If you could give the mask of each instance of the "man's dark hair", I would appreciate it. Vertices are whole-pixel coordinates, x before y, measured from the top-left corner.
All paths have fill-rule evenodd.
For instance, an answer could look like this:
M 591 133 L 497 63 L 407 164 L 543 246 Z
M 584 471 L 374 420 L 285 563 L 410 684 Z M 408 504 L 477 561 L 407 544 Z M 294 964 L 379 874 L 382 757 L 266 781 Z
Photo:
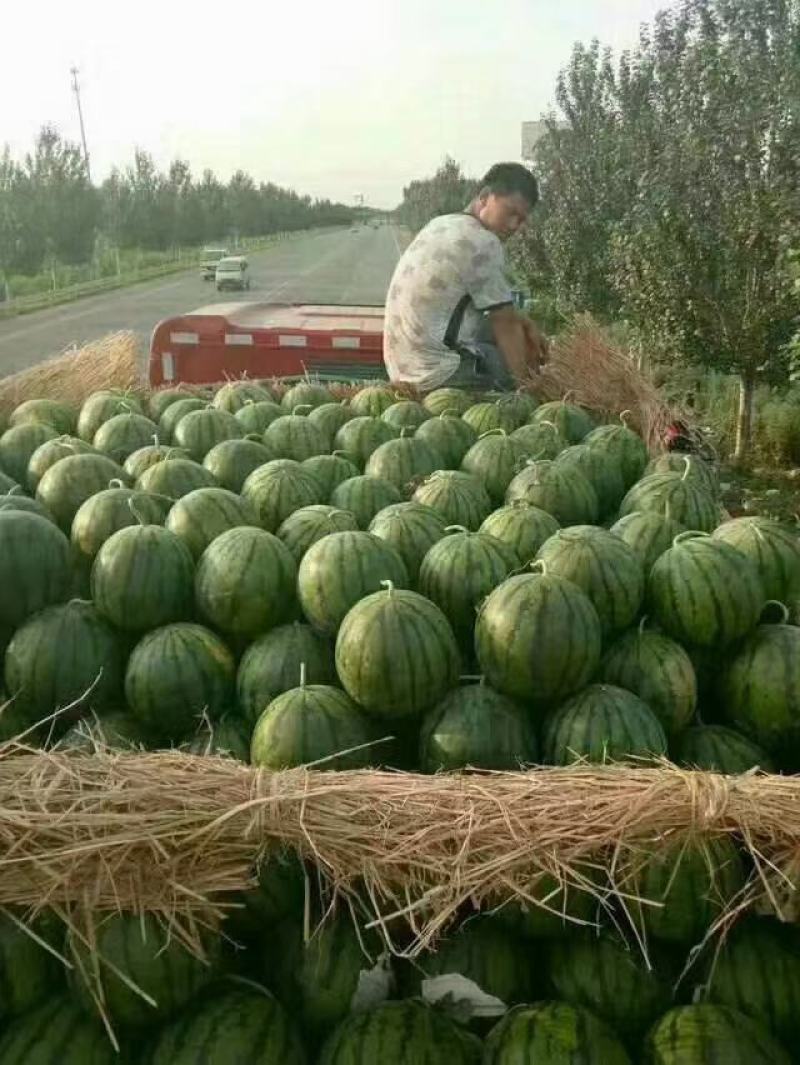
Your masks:
M 523 164 L 512 162 L 495 163 L 485 175 L 480 184 L 480 192 L 488 191 L 496 195 L 503 196 L 515 194 L 521 194 L 532 207 L 538 202 L 539 196 L 538 186 L 534 176 Z

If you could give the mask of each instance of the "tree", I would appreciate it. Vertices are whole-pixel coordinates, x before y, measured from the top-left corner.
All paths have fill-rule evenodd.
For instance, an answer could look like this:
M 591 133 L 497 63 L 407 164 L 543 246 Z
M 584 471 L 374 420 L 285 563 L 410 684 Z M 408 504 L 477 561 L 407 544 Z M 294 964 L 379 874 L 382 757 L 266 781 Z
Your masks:
M 451 157 L 447 157 L 432 178 L 413 181 L 403 190 L 403 200 L 397 211 L 398 219 L 414 231 L 419 230 L 436 216 L 463 210 L 476 191 L 477 180 L 466 177 L 459 166 Z

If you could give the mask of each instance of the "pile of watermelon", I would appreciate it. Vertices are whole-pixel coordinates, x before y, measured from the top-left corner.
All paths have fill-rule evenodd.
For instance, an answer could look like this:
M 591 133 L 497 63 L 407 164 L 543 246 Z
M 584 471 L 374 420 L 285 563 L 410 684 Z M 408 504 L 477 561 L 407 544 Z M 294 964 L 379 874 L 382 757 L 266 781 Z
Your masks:
M 598 424 L 579 406 L 516 394 L 476 398 L 446 387 L 415 401 L 373 384 L 342 400 L 317 383 L 230 382 L 215 392 L 95 393 L 77 411 L 50 400 L 29 400 L 14 410 L 0 438 L 0 633 L 4 690 L 0 734 L 43 746 L 181 749 L 279 769 L 302 765 L 328 770 L 386 766 L 423 772 L 669 758 L 682 765 L 727 773 L 800 770 L 800 540 L 796 531 L 763 517 L 727 518 L 715 469 L 698 458 L 672 454 L 650 459 L 642 439 L 623 423 Z M 626 1063 L 779 1063 L 793 1060 L 800 1009 L 800 941 L 766 915 L 740 919 L 716 960 L 705 950 L 681 979 L 684 962 L 749 876 L 748 860 L 727 837 L 701 845 L 677 839 L 640 864 L 624 904 L 600 879 L 584 892 L 542 876 L 530 905 L 504 903 L 465 918 L 430 953 L 412 962 L 389 958 L 378 935 L 343 911 L 317 924 L 325 909 L 312 876 L 290 855 L 273 856 L 199 961 L 155 921 L 120 914 L 102 918 L 95 956 L 73 941 L 70 974 L 42 944 L 64 951 L 64 928 L 46 914 L 33 940 L 10 919 L 0 929 L 4 1024 L 0 1032 L 0 1063 L 115 1060 L 97 1016 L 97 997 L 131 1059 L 149 1062 L 357 1065 Z

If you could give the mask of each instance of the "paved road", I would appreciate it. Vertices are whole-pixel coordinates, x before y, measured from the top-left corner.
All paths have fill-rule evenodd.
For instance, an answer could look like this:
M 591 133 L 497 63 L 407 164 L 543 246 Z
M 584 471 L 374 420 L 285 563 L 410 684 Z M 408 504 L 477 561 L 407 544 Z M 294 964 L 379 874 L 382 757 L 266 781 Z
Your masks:
M 377 229 L 344 230 L 289 238 L 286 242 L 250 256 L 252 284 L 248 297 L 255 301 L 302 301 L 306 302 L 382 304 L 403 242 L 402 234 L 393 227 L 383 225 Z M 158 320 L 214 302 L 217 298 L 213 285 L 202 281 L 196 270 L 85 299 L 59 307 L 0 322 L 0 377 L 37 363 L 75 343 L 80 344 L 119 329 L 132 329 L 141 335 L 145 346 L 149 345 L 149 335 Z

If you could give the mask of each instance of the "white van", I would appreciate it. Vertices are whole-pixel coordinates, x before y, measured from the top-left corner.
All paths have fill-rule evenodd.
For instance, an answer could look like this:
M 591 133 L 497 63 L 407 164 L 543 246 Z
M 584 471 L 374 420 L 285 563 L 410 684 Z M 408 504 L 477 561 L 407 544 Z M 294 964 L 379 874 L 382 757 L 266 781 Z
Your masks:
M 242 256 L 230 256 L 222 259 L 216 264 L 215 279 L 217 292 L 225 289 L 240 290 L 250 289 L 249 265 L 247 259 Z
M 215 276 L 217 263 L 222 259 L 228 256 L 228 250 L 224 248 L 207 247 L 203 249 L 201 257 L 201 275 L 204 280 L 214 280 Z

